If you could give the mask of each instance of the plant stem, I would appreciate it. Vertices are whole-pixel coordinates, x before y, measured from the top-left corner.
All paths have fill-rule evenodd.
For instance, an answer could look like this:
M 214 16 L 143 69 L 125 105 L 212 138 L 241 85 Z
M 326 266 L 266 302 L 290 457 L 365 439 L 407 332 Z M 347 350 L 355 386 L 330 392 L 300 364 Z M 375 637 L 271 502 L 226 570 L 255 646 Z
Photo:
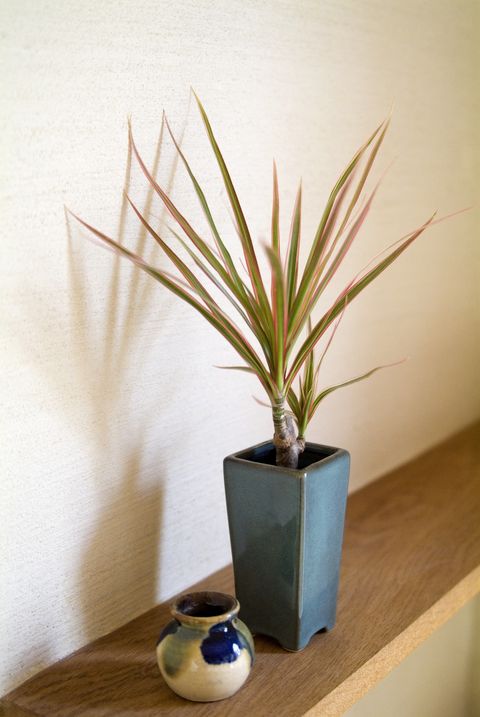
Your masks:
M 285 396 L 280 393 L 272 403 L 272 412 L 274 427 L 274 435 L 273 442 L 276 449 L 276 465 L 291 468 L 297 468 L 299 455 L 302 453 L 305 447 L 305 440 L 301 437 L 297 437 L 291 416 L 287 414 Z

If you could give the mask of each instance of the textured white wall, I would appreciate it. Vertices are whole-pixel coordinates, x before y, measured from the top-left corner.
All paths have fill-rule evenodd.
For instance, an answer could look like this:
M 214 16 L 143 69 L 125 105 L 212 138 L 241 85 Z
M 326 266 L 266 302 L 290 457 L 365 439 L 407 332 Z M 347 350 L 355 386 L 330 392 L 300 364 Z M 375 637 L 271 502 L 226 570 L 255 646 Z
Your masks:
M 478 2 L 352 0 L 317 2 L 206 0 L 105 0 L 18 0 L 1 4 L 3 97 L 0 126 L 3 158 L 1 263 L 3 270 L 1 385 L 3 399 L 1 617 L 1 692 L 94 637 L 122 623 L 229 561 L 221 469 L 222 456 L 271 435 L 268 413 L 250 399 L 261 392 L 248 377 L 215 370 L 211 364 L 232 363 L 232 354 L 210 327 L 160 287 L 87 242 L 76 226 L 65 224 L 64 203 L 107 232 L 128 237 L 132 247 L 145 241 L 121 206 L 126 172 L 126 116 L 132 114 L 139 146 L 153 163 L 163 106 L 180 134 L 186 126 L 185 147 L 229 228 L 225 197 L 196 113 L 188 101 L 191 84 L 204 100 L 232 171 L 255 236 L 265 236 L 269 225 L 272 155 L 279 161 L 284 228 L 299 176 L 304 178 L 305 236 L 311 235 L 329 188 L 356 148 L 395 102 L 394 121 L 378 171 L 397 157 L 349 266 L 357 271 L 374 253 L 424 220 L 437 206 L 445 214 L 478 200 Z M 353 454 L 352 487 L 357 487 L 474 420 L 480 411 L 478 209 L 433 229 L 349 310 L 324 370 L 327 383 L 409 354 L 412 361 L 330 399 L 310 430 L 310 439 L 346 446 Z M 188 214 L 199 215 L 180 167 L 174 176 L 171 148 L 162 151 L 159 175 Z M 131 190 L 142 206 L 149 198 L 137 170 L 132 171 Z

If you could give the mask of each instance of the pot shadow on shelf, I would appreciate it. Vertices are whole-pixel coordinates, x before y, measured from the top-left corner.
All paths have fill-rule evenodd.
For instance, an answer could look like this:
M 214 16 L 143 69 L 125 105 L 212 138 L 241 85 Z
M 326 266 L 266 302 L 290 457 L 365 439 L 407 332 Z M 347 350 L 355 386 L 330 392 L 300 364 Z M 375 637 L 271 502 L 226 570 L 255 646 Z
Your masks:
M 254 634 L 255 651 L 256 655 L 265 654 L 281 654 L 288 655 L 292 653 L 282 648 L 276 639 L 268 636 L 259 634 Z

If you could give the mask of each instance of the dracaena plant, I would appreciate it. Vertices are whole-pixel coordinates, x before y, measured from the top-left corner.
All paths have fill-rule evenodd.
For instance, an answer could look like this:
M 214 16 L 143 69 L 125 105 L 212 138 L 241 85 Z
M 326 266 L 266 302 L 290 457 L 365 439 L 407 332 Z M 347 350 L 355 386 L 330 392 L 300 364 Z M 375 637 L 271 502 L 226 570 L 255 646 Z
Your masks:
M 345 308 L 377 277 L 404 252 L 433 221 L 434 215 L 418 228 L 401 238 L 375 259 L 340 291 L 333 302 L 321 310 L 319 318 L 312 322 L 312 313 L 341 265 L 369 212 L 376 188 L 362 201 L 365 184 L 390 122 L 385 120 L 358 150 L 331 190 L 302 269 L 300 265 L 302 191 L 301 183 L 296 196 L 287 246 L 282 248 L 280 240 L 278 183 L 275 165 L 273 172 L 273 197 L 271 221 L 271 241 L 265 248 L 269 264 L 268 281 L 262 276 L 254 243 L 233 183 L 206 113 L 200 101 L 196 98 L 205 129 L 222 177 L 244 258 L 244 265 L 233 260 L 230 248 L 220 234 L 204 193 L 167 121 L 167 128 L 188 175 L 211 232 L 213 244 L 198 233 L 149 171 L 138 150 L 129 127 L 131 150 L 147 180 L 175 221 L 172 237 L 185 251 L 185 261 L 170 245 L 131 199 L 127 198 L 139 221 L 163 251 L 177 271 L 176 275 L 148 263 L 141 257 L 75 215 L 96 239 L 133 263 L 194 308 L 229 342 L 243 361 L 243 365 L 226 367 L 252 373 L 258 378 L 267 396 L 273 419 L 277 466 L 296 467 L 305 446 L 305 433 L 308 425 L 323 399 L 337 389 L 368 377 L 382 366 L 339 385 L 318 389 L 320 367 Z M 314 355 L 315 347 L 329 330 L 329 337 L 318 361 Z M 214 297 L 216 289 L 227 299 L 232 310 L 227 312 Z

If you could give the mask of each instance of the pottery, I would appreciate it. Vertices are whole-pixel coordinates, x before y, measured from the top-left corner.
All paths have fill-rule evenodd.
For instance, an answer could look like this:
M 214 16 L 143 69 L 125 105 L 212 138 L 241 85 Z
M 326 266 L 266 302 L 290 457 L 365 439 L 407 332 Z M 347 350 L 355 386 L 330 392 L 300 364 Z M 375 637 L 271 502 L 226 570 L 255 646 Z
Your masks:
M 240 608 L 239 602 L 231 596 L 215 592 L 199 592 L 183 595 L 173 605 L 171 611 L 174 619 L 163 629 L 157 644 L 157 660 L 160 671 L 169 687 L 180 696 L 190 700 L 205 702 L 225 699 L 237 692 L 247 679 L 254 661 L 254 644 L 249 629 L 237 616 Z
M 295 651 L 303 649 L 315 633 L 323 629 L 331 630 L 335 624 L 338 585 L 350 462 L 349 452 L 339 448 L 308 443 L 296 469 L 275 466 L 275 450 L 270 440 L 228 457 L 224 461 L 225 487 L 235 580 L 235 591 L 242 607 L 240 614 L 254 634 L 259 633 L 275 638 L 285 649 Z

